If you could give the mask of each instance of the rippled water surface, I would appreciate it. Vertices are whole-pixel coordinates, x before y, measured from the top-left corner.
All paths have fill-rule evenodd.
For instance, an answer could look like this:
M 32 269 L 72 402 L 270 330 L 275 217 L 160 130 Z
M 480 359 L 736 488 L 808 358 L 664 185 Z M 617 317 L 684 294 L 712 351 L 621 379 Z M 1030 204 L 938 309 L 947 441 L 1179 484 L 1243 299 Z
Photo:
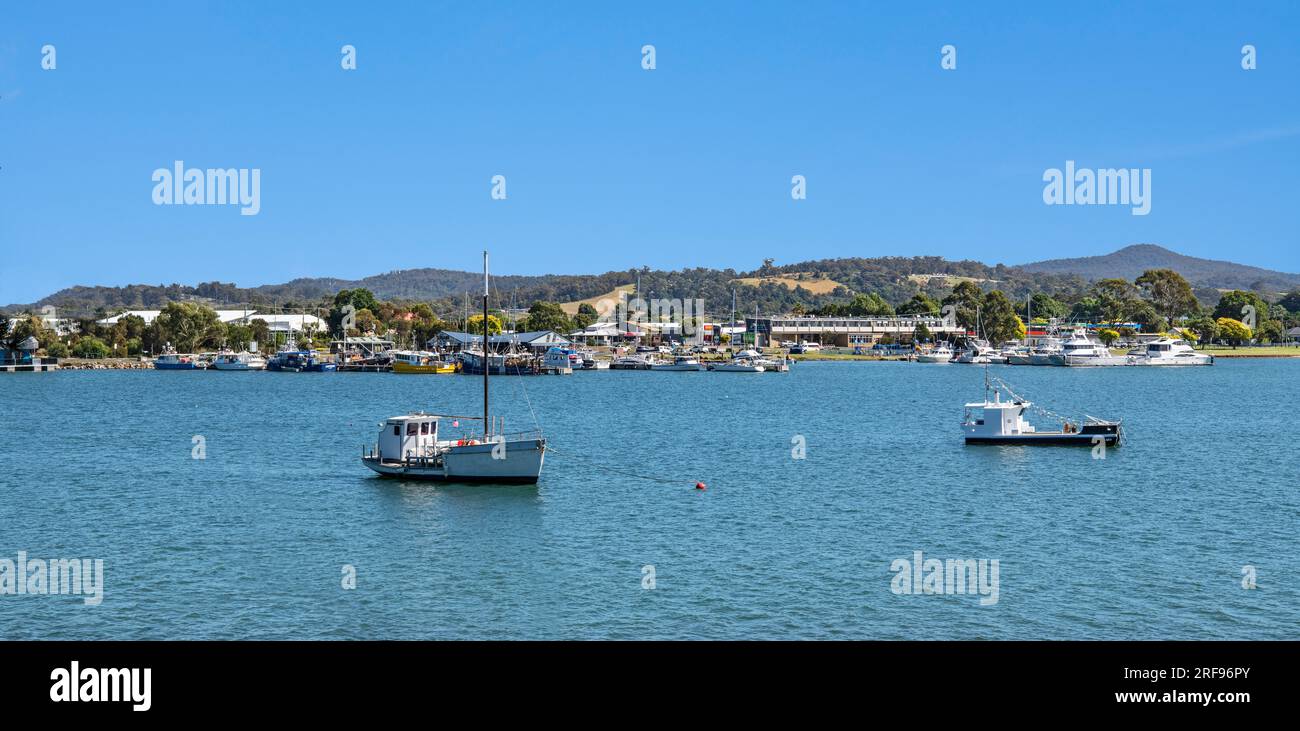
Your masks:
M 1030 398 L 1060 412 L 1124 419 L 1129 440 L 1098 461 L 1088 449 L 965 447 L 958 428 L 964 402 L 982 398 L 982 368 L 896 363 L 806 363 L 785 374 L 607 372 L 493 381 L 494 412 L 507 414 L 507 428 L 531 426 L 532 409 L 554 448 L 537 487 L 438 486 L 377 479 L 358 462 L 361 446 L 374 442 L 379 419 L 414 409 L 473 414 L 480 406 L 480 382 L 473 377 L 136 371 L 0 375 L 7 424 L 0 442 L 0 558 L 99 558 L 105 563 L 104 602 L 89 608 L 78 597 L 0 595 L 0 638 L 1294 638 L 1300 623 L 1300 592 L 1293 578 L 1300 547 L 1300 459 L 1297 454 L 1300 360 L 1244 360 L 1204 368 L 996 369 Z M 999 560 L 998 603 L 981 607 L 977 596 L 901 595 L 891 592 L 891 562 L 920 550 L 927 557 Z M 340 586 L 345 564 L 356 569 L 356 589 Z M 1246 566 L 1255 567 L 1258 589 L 1242 588 Z M 192 459 L 194 435 L 205 441 L 206 459 Z M 806 441 L 806 459 L 791 459 L 796 436 Z M 642 588 L 647 565 L 653 567 L 654 589 Z

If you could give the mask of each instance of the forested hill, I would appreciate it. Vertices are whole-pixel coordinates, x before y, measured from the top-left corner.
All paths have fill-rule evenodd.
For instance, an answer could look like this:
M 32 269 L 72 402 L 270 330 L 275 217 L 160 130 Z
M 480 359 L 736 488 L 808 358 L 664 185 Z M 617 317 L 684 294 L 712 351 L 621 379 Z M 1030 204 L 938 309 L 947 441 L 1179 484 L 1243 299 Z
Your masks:
M 1177 271 L 1193 285 L 1223 289 L 1238 289 L 1262 292 L 1285 292 L 1300 286 L 1300 274 L 1285 273 L 1237 263 L 1186 256 L 1155 245 L 1139 244 L 1126 247 L 1107 255 L 1042 261 L 1023 265 L 1019 267 L 1030 272 L 1075 274 L 1091 280 L 1110 278 L 1131 280 L 1150 269 L 1171 269 Z
M 494 307 L 512 302 L 523 308 L 536 301 L 569 302 L 605 295 L 620 286 L 639 283 L 645 297 L 703 299 L 709 312 L 729 311 L 734 288 L 740 312 L 752 312 L 756 305 L 765 313 L 788 311 L 797 303 L 812 307 L 853 297 L 857 293 L 875 292 L 892 302 L 902 302 L 919 291 L 941 296 L 963 277 L 976 280 L 986 288 L 1002 288 L 1009 296 L 1022 297 L 1031 290 L 1067 296 L 1083 292 L 1086 284 L 1076 276 L 1052 274 L 1032 274 L 1001 265 L 990 266 L 974 261 L 948 261 L 938 257 L 886 257 L 820 260 L 779 266 L 769 262 L 754 271 L 700 268 L 669 271 L 646 269 L 577 275 L 493 276 Z M 67 316 L 87 316 L 100 311 L 160 308 L 170 301 L 197 301 L 214 307 L 293 308 L 315 307 L 342 289 L 366 288 L 381 300 L 423 301 L 458 309 L 464 295 L 481 289 L 481 274 L 430 268 L 389 272 L 360 279 L 310 278 L 249 288 L 217 282 L 188 285 L 77 286 L 61 290 L 35 303 L 8 306 L 9 313 L 50 304 Z
M 973 260 L 952 261 L 932 256 L 827 259 L 779 265 L 770 259 L 753 271 L 701 268 L 666 271 L 647 268 L 594 274 L 521 276 L 493 276 L 494 308 L 512 303 L 524 308 L 537 301 L 566 303 L 603 296 L 621 286 L 640 282 L 645 297 L 703 299 L 709 312 L 721 314 L 730 310 L 734 288 L 739 312 L 785 313 L 798 304 L 811 308 L 846 300 L 859 293 L 876 293 L 894 305 L 922 292 L 939 299 L 961 280 L 974 281 L 983 289 L 999 289 L 1015 300 L 1040 291 L 1068 302 L 1085 294 L 1091 280 L 1114 277 L 1131 280 L 1148 268 L 1172 268 L 1185 276 L 1203 297 L 1217 296 L 1210 288 L 1239 288 L 1281 292 L 1300 286 L 1300 276 L 1229 263 L 1184 256 L 1152 245 L 1129 246 L 1107 256 L 1045 261 L 1021 266 L 989 265 Z M 482 274 L 431 268 L 387 272 L 361 279 L 309 278 L 249 288 L 217 282 L 188 285 L 77 286 L 59 291 L 32 304 L 18 304 L 3 308 L 10 313 L 51 304 L 66 316 L 83 316 L 126 309 L 157 309 L 172 301 L 196 301 L 215 307 L 235 308 L 246 306 L 263 310 L 320 308 L 341 289 L 366 288 L 381 300 L 430 302 L 437 311 L 459 309 L 466 293 L 479 292 Z

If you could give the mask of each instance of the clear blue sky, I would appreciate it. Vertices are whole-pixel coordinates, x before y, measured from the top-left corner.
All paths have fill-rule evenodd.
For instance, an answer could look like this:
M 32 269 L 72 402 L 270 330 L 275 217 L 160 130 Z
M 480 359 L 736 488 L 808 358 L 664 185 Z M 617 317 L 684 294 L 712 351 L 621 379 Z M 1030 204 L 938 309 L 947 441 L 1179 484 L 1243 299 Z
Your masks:
M 493 250 L 496 273 L 587 273 L 638 266 L 755 268 L 768 255 L 784 263 L 822 257 L 930 254 L 1008 263 L 1103 253 L 1138 241 L 1288 271 L 1300 271 L 1300 8 L 1298 3 L 907 3 L 752 2 L 542 3 L 358 3 L 222 2 L 110 3 L 10 2 L 0 12 L 0 302 L 29 302 L 68 285 L 225 281 L 250 286 L 305 276 L 353 277 L 422 266 L 474 270 L 482 247 Z M 234 207 L 153 206 L 151 172 L 178 159 L 192 166 L 261 168 L 261 213 L 242 217 Z M 1133 217 L 1125 206 L 1044 206 L 1042 172 L 1071 158 L 1082 167 L 1150 167 L 1154 186 L 1151 214 Z M 807 176 L 808 200 L 794 202 L 789 193 L 792 174 Z M 509 200 L 490 200 L 490 177 L 507 175 Z M 942 45 L 957 46 L 957 70 L 940 70 Z M 1242 71 L 1240 47 L 1257 46 L 1258 69 Z M 357 71 L 339 68 L 343 44 L 357 47 Z M 642 45 L 657 46 L 657 70 L 640 68 Z M 41 46 L 57 48 L 57 70 L 41 70 Z

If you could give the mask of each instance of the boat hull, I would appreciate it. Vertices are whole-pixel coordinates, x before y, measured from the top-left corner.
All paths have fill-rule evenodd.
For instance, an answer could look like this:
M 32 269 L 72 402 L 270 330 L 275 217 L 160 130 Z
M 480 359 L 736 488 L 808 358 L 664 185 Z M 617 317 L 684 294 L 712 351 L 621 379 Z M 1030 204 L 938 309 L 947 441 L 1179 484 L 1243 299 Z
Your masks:
M 992 436 L 986 437 L 968 436 L 964 439 L 966 444 L 1038 445 L 1047 446 L 1094 446 L 1094 438 L 1099 437 L 1108 446 L 1116 446 L 1119 442 L 1119 436 L 1115 434 L 1089 434 L 1075 433 L 1071 434 L 1055 433 L 1038 433 L 996 437 Z
M 196 370 L 197 366 L 193 363 L 159 363 L 155 362 L 153 367 L 157 370 Z
M 454 364 L 423 365 L 415 365 L 400 361 L 394 361 L 391 369 L 393 373 L 410 374 L 451 374 L 456 372 L 456 368 Z
M 505 455 L 502 459 L 493 458 L 493 451 L 498 445 L 490 443 L 452 447 L 434 460 L 409 462 L 383 461 L 371 456 L 363 456 L 362 461 L 365 466 L 383 477 L 410 480 L 442 482 L 488 484 L 533 484 L 538 483 L 544 460 L 546 442 L 542 439 L 504 441 Z

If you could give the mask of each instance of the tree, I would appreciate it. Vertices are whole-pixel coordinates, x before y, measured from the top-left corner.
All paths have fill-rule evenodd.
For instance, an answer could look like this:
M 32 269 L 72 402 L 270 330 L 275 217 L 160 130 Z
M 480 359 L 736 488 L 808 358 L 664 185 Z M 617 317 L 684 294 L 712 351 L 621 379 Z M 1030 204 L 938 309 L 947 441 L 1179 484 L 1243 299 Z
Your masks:
M 72 348 L 72 355 L 79 358 L 95 359 L 108 357 L 110 350 L 106 344 L 97 338 L 92 336 L 83 336 L 76 341 Z
M 1203 344 L 1209 344 L 1218 336 L 1219 328 L 1215 319 L 1202 315 L 1200 315 L 1188 321 L 1185 325 L 1185 330 L 1189 330 L 1195 333 L 1199 341 Z
M 373 315 L 381 310 L 381 306 L 370 290 L 361 288 L 351 290 L 343 289 L 336 293 L 332 306 L 326 319 L 329 332 L 343 334 L 343 325 L 350 308 L 354 316 L 363 310 L 367 310 Z
M 1253 325 L 1258 328 L 1268 316 L 1269 309 L 1267 304 L 1256 293 L 1239 290 L 1233 290 L 1223 294 L 1213 313 L 1215 319 L 1235 319 L 1248 323 L 1253 314 Z
M 480 314 L 472 316 L 468 319 L 466 332 L 472 334 L 483 335 L 483 316 Z M 488 319 L 488 335 L 498 335 L 503 331 L 501 318 L 495 315 L 489 314 Z
M 15 346 L 30 337 L 36 338 L 40 348 L 47 348 L 59 341 L 57 333 L 45 325 L 45 321 L 38 315 L 28 313 L 21 317 L 17 318 L 17 323 L 13 325 L 9 332 L 10 345 Z
M 539 331 L 550 330 L 560 333 L 567 333 L 573 330 L 574 326 L 560 305 L 552 302 L 535 302 L 529 309 L 524 325 L 528 331 Z
M 1292 291 L 1281 298 L 1277 304 L 1282 307 L 1290 313 L 1295 314 L 1300 314 L 1300 289 Z
M 1189 283 L 1178 273 L 1169 269 L 1152 269 L 1146 271 L 1135 280 L 1135 285 L 1139 287 L 1158 315 L 1172 324 L 1185 317 L 1198 314 L 1200 306 Z
M 1030 298 L 1030 306 L 1025 316 L 1043 320 L 1064 319 L 1070 314 L 1070 306 L 1042 292 L 1036 292 Z
M 938 317 L 940 313 L 940 303 L 923 293 L 917 293 L 911 297 L 908 301 L 899 306 L 897 310 L 897 314 L 902 315 L 917 315 Z
M 852 316 L 869 317 L 878 316 L 883 318 L 895 315 L 893 308 L 878 294 L 873 292 L 865 294 L 860 293 L 854 296 L 848 307 L 848 314 Z
M 382 327 L 380 319 L 369 309 L 358 309 L 353 316 L 354 327 L 348 331 L 348 335 L 354 335 L 377 334 Z
M 925 342 L 930 340 L 932 336 L 932 333 L 924 323 L 917 323 L 913 333 L 913 342 Z
M 974 282 L 963 280 L 957 284 L 949 295 L 942 300 L 942 306 L 954 306 L 956 324 L 969 330 L 976 327 L 979 316 L 979 308 L 983 298 L 983 291 Z
M 206 347 L 216 347 L 224 335 L 224 328 L 219 321 L 215 311 L 208 307 L 196 303 L 186 302 L 173 302 L 166 305 L 152 324 L 158 338 L 165 342 L 170 342 L 179 352 L 194 352 Z
M 992 290 L 983 296 L 980 317 L 985 338 L 995 344 L 1024 337 L 1024 325 L 1016 314 L 1015 308 L 1000 290 Z
M 1221 317 L 1216 320 L 1219 333 L 1223 339 L 1231 343 L 1234 348 L 1252 338 L 1252 331 L 1242 322 L 1231 318 Z
M 1103 329 L 1098 332 L 1098 336 L 1102 343 L 1109 348 L 1114 343 L 1119 340 L 1120 336 L 1119 332 L 1116 329 Z
M 595 307 L 588 303 L 584 302 L 579 305 L 577 313 L 573 319 L 573 324 L 576 329 L 584 329 L 595 323 L 599 319 L 599 314 Z
M 1103 322 L 1110 323 L 1118 323 L 1128 321 L 1140 298 L 1138 289 L 1124 279 L 1110 278 L 1097 281 L 1093 287 L 1093 295 L 1097 299 L 1099 314 Z

